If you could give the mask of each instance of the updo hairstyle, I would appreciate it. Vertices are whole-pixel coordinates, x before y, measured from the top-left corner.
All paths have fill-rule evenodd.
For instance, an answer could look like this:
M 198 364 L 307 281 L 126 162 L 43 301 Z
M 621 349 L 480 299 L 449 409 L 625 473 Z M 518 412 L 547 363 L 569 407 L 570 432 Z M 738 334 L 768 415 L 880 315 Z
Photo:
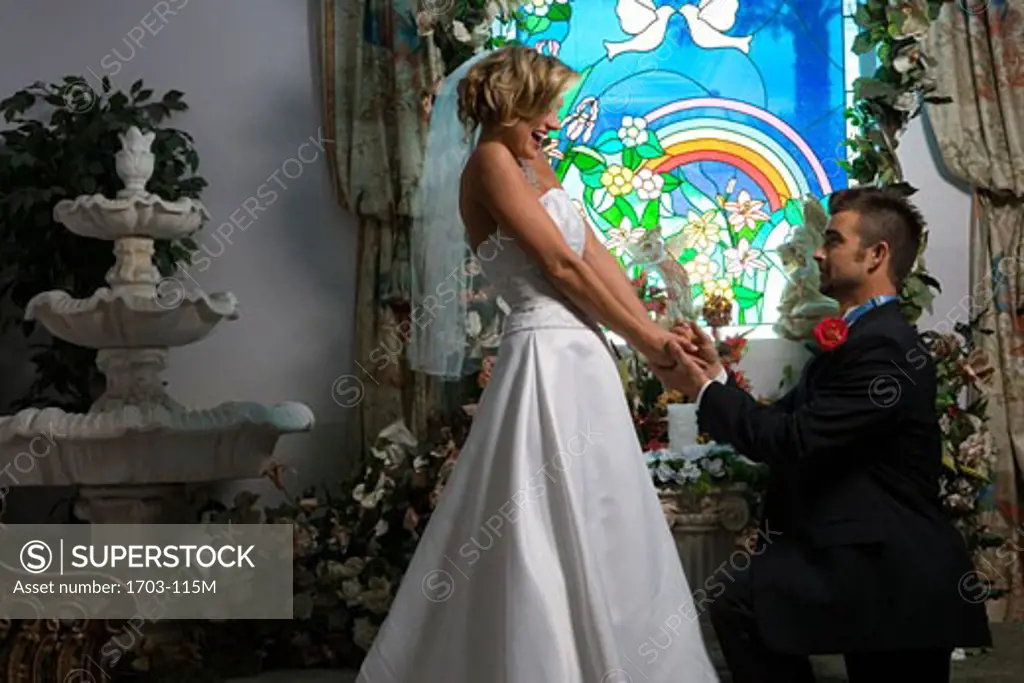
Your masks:
M 522 120 L 533 120 L 541 117 L 551 110 L 557 100 L 573 83 L 578 76 L 576 72 L 555 57 L 544 55 L 531 48 L 513 46 L 497 50 L 476 62 L 458 85 L 458 117 L 470 134 L 483 125 L 494 124 L 511 126 Z

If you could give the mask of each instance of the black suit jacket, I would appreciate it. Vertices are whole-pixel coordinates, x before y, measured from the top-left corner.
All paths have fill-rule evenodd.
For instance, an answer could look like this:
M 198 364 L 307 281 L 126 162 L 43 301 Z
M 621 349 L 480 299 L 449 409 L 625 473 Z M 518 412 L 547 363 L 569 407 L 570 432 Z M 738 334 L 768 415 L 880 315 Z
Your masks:
M 973 568 L 964 541 L 940 503 L 941 440 L 936 411 L 937 372 L 914 327 L 905 320 L 895 301 L 870 310 L 851 326 L 845 343 L 813 359 L 804 370 L 797 387 L 776 403 L 765 407 L 737 387 L 714 383 L 706 389 L 697 412 L 700 428 L 718 442 L 728 443 L 752 459 L 768 464 L 771 471 L 758 546 L 750 563 L 756 616 L 767 645 L 783 652 L 812 654 L 989 645 L 990 639 L 986 615 L 973 577 L 964 578 Z

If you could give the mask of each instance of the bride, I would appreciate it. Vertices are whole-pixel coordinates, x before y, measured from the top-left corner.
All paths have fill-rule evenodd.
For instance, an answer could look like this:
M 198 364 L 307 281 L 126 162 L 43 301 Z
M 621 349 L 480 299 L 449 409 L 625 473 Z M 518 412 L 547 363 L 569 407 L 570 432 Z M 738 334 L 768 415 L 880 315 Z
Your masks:
M 509 47 L 480 56 L 450 77 L 435 106 L 424 176 L 424 244 L 427 277 L 425 307 L 432 310 L 413 342 L 414 367 L 429 370 L 460 365 L 463 339 L 438 325 L 459 325 L 461 297 L 441 297 L 442 282 L 465 253 L 466 236 L 483 272 L 510 308 L 493 374 L 480 401 L 468 439 L 357 681 L 361 683 L 682 683 L 718 681 L 703 642 L 689 587 L 641 452 L 617 369 L 597 323 L 605 324 L 658 365 L 671 364 L 664 348 L 673 337 L 652 322 L 617 262 L 599 242 L 546 161 L 541 147 L 549 132 L 558 130 L 562 95 L 578 76 L 563 63 L 525 47 Z M 454 131 L 479 134 L 475 147 Z

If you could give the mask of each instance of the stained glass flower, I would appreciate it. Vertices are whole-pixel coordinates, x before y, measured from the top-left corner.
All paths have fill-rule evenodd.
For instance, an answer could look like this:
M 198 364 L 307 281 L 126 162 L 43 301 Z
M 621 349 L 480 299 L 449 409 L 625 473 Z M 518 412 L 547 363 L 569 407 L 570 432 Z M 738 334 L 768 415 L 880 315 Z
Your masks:
M 701 282 L 710 280 L 714 278 L 718 271 L 718 264 L 710 259 L 707 254 L 699 253 L 692 259 L 683 265 L 684 269 L 689 277 L 691 282 Z
M 637 194 L 640 199 L 645 201 L 656 200 L 662 195 L 662 189 L 664 185 L 664 177 L 659 173 L 655 173 L 651 170 L 645 168 L 638 171 L 634 176 L 632 180 L 633 187 L 637 190 Z
M 563 124 L 566 136 L 571 142 L 581 139 L 585 142 L 589 141 L 591 137 L 599 116 L 600 107 L 597 98 L 591 96 L 583 99 L 576 107 L 573 112 L 566 117 Z
M 745 227 L 756 228 L 757 221 L 769 220 L 770 216 L 761 209 L 766 203 L 761 200 L 754 200 L 746 190 L 741 190 L 736 200 L 726 202 L 724 206 L 729 215 L 728 222 L 734 229 L 739 230 Z
M 526 14 L 540 16 L 546 16 L 550 10 L 553 4 L 567 4 L 568 0 L 526 0 L 523 5 L 522 9 Z
M 547 39 L 536 42 L 535 49 L 542 54 L 557 57 L 560 51 L 561 45 L 559 41 L 551 39 Z
M 646 234 L 646 230 L 642 228 L 634 228 L 628 218 L 624 218 L 618 228 L 611 229 L 607 234 L 606 244 L 608 249 L 616 253 L 620 253 L 631 245 L 640 242 Z
M 721 229 L 717 221 L 717 212 L 712 210 L 700 215 L 690 210 L 687 218 L 687 222 L 682 231 L 682 239 L 686 247 L 701 250 L 709 250 L 720 241 Z
M 745 274 L 752 274 L 756 270 L 766 270 L 768 265 L 760 259 L 762 253 L 758 250 L 752 249 L 747 239 L 741 239 L 737 247 L 725 249 L 726 270 L 730 275 L 735 277 Z
M 613 165 L 608 167 L 602 175 L 600 181 L 605 190 L 614 197 L 627 195 L 633 188 L 632 182 L 634 177 L 633 171 L 629 168 L 617 165 Z
M 641 117 L 624 116 L 618 131 L 618 136 L 624 146 L 629 148 L 644 144 L 649 138 L 649 132 L 646 130 L 647 126 L 647 121 Z
M 733 285 L 731 279 L 711 279 L 704 282 L 704 293 L 707 298 L 716 297 L 724 299 L 730 302 L 735 301 L 735 295 L 733 291 Z

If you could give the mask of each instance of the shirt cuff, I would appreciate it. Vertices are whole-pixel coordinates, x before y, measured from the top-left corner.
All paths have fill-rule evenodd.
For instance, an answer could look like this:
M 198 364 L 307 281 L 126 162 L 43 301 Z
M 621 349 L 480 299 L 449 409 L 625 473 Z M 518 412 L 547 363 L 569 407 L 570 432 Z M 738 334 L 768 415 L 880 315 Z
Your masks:
M 713 382 L 717 382 L 722 384 L 726 384 L 728 380 L 728 372 L 723 368 L 715 378 L 706 381 L 701 388 L 696 399 L 696 405 L 699 410 L 701 399 L 709 385 Z

